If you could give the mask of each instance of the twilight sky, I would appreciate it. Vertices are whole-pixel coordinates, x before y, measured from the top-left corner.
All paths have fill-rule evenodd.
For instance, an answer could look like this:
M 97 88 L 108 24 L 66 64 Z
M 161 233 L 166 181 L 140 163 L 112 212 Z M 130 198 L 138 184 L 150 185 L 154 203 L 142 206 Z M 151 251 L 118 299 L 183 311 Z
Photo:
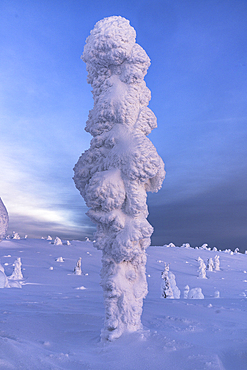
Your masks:
M 247 0 L 164 0 L 1 0 L 0 8 L 0 195 L 8 211 L 10 219 L 9 234 L 14 230 L 30 237 L 38 237 L 50 235 L 84 240 L 85 236 L 92 237 L 94 226 L 85 214 L 87 208 L 72 180 L 73 168 L 79 157 L 89 146 L 91 136 L 84 131 L 88 113 L 93 106 L 91 87 L 86 81 L 86 66 L 80 58 L 87 37 L 97 21 L 110 15 L 120 15 L 128 19 L 137 32 L 137 41 L 145 50 L 151 59 L 151 66 L 145 79 L 152 94 L 152 99 L 149 106 L 157 116 L 159 126 L 149 136 L 166 164 L 167 175 L 162 190 L 148 196 L 149 220 L 155 229 L 151 244 L 160 245 L 172 242 L 178 245 L 188 242 L 195 247 L 207 242 L 211 247 L 247 249 L 247 20 Z

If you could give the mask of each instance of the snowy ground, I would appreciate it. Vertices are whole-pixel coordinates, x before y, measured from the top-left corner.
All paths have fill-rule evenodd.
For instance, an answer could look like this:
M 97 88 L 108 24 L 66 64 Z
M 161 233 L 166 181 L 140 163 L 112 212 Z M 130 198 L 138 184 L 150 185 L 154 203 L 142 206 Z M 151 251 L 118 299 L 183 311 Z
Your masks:
M 247 369 L 247 298 L 247 255 L 186 248 L 150 247 L 148 253 L 147 271 L 149 287 L 149 293 L 144 302 L 144 309 L 142 319 L 144 329 L 143 333 L 126 334 L 114 342 L 104 344 L 100 342 L 100 331 L 103 326 L 104 316 L 103 294 L 100 285 L 101 252 L 97 251 L 90 242 L 71 241 L 71 245 L 54 245 L 46 240 L 24 239 L 26 240 L 3 240 L 0 245 L 0 262 L 4 267 L 7 276 L 11 275 L 15 258 L 21 257 L 23 268 L 24 282 L 22 289 L 12 288 L 0 289 L 0 369 L 45 370 L 49 369 L 98 370 L 145 370 L 156 369 L 189 370 L 212 369 L 240 370 Z M 182 293 L 185 285 L 202 288 L 205 299 L 186 299 L 172 300 L 160 298 L 161 273 L 164 266 L 164 262 L 170 263 L 170 269 L 176 276 L 177 285 Z M 198 279 L 198 255 L 205 260 L 220 254 L 221 272 L 207 272 L 208 279 Z M 82 257 L 83 275 L 79 276 L 72 274 L 78 257 Z M 216 290 L 220 292 L 221 298 L 213 298 Z M 57 257 L 63 257 L 65 262 L 55 262 Z

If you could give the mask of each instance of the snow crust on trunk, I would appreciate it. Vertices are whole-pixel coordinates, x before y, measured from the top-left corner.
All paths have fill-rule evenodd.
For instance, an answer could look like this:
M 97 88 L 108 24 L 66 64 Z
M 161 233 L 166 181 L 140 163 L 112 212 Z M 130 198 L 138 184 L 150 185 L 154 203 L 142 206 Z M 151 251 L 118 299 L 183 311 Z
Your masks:
M 150 60 L 143 48 L 135 42 L 136 32 L 126 19 L 119 16 L 114 16 L 98 21 L 87 39 L 82 58 L 87 65 L 88 81 L 93 87 L 94 108 L 89 112 L 85 130 L 93 136 L 90 147 L 82 154 L 74 168 L 74 182 L 90 209 L 87 214 L 97 226 L 95 247 L 102 250 L 102 269 L 101 273 L 106 312 L 105 327 L 101 334 L 103 339 L 112 340 L 119 337 L 125 331 L 135 331 L 142 328 L 141 319 L 143 300 L 147 293 L 146 268 L 146 249 L 150 244 L 150 239 L 153 229 L 146 219 L 148 214 L 146 202 L 146 191 L 156 192 L 160 189 L 165 176 L 164 164 L 150 140 L 146 137 L 157 125 L 155 114 L 147 107 L 151 98 L 151 94 L 144 81 L 144 77 L 150 64 Z
M 1 198 L 0 199 L 0 241 L 5 238 L 7 232 L 9 221 L 8 213 L 4 204 Z

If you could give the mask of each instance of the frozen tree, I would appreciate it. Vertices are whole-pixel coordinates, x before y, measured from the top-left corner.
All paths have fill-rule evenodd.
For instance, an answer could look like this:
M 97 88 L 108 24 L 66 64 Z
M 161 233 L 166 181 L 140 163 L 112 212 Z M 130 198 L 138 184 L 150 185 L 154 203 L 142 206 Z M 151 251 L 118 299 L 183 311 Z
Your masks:
M 164 165 L 151 141 L 146 137 L 156 126 L 156 117 L 148 107 L 151 95 L 144 81 L 144 77 L 150 64 L 150 60 L 145 51 L 135 41 L 136 33 L 127 20 L 119 16 L 114 16 L 98 21 L 87 39 L 82 58 L 87 65 L 88 81 L 93 87 L 94 108 L 90 111 L 85 130 L 93 136 L 90 147 L 79 159 L 74 169 L 74 178 L 75 184 L 90 209 L 87 214 L 97 226 L 95 246 L 102 251 L 101 283 L 104 293 L 106 317 L 101 339 L 112 340 L 119 337 L 125 331 L 135 331 L 142 328 L 141 319 L 143 300 L 147 293 L 146 270 L 146 249 L 150 244 L 150 239 L 153 229 L 146 219 L 148 214 L 146 202 L 146 191 L 156 192 L 160 189 L 165 176 Z
M 217 289 L 214 293 L 214 298 L 220 298 L 220 293 Z
M 12 239 L 20 240 L 20 236 L 17 232 L 13 231 L 12 235 Z
M 188 298 L 188 296 L 190 289 L 189 285 L 187 285 L 184 287 L 183 298 L 186 299 Z
M 56 245 L 63 245 L 62 240 L 58 237 L 56 237 L 53 244 Z
M 7 232 L 9 220 L 8 214 L 5 206 L 1 198 L 0 199 L 0 241 L 5 238 Z
M 188 299 L 204 299 L 204 294 L 203 296 L 202 289 L 198 287 L 197 288 L 193 288 L 189 291 L 188 295 Z
M 168 275 L 171 287 L 173 293 L 174 299 L 180 299 L 180 291 L 176 284 L 176 282 L 175 275 L 170 271 L 169 270 Z
M 74 273 L 77 275 L 81 275 L 82 274 L 81 263 L 81 256 L 78 260 L 74 269 Z
M 220 264 L 219 255 L 217 255 L 214 257 L 214 261 L 215 271 L 220 271 Z
M 209 258 L 207 261 L 207 267 L 208 271 L 212 272 L 214 269 L 214 263 L 212 258 Z
M 203 279 L 207 279 L 206 274 L 206 266 L 203 260 L 199 257 L 198 256 L 199 265 L 200 263 L 199 267 L 199 271 L 198 269 L 199 274 L 199 278 Z
M 21 259 L 19 256 L 14 263 L 14 270 L 12 274 L 9 278 L 10 279 L 17 280 L 21 280 L 23 279 L 23 275 L 21 270 L 22 262 L 21 264 Z
M 161 297 L 164 298 L 174 299 L 174 296 L 172 288 L 169 277 L 169 264 L 166 264 L 165 262 L 165 268 L 161 275 L 163 280 L 162 282 L 161 289 Z

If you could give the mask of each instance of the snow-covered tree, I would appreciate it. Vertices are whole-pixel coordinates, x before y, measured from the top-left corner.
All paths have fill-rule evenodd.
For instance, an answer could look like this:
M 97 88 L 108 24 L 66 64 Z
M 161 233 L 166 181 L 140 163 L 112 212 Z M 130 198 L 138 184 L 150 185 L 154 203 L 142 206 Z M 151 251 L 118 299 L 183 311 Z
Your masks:
M 12 235 L 12 239 L 20 240 L 21 239 L 19 234 L 17 232 L 13 231 Z
M 53 244 L 56 245 L 63 245 L 62 240 L 58 237 L 56 237 Z
M 169 277 L 169 264 L 165 264 L 165 268 L 161 275 L 163 280 L 161 286 L 161 297 L 164 298 L 174 299 L 174 296 L 171 284 Z
M 74 273 L 77 275 L 82 275 L 81 262 L 81 256 L 78 260 L 74 269 Z
M 23 276 L 21 268 L 22 266 L 21 259 L 19 256 L 14 263 L 14 270 L 12 274 L 9 278 L 9 279 L 16 280 L 22 280 L 23 278 Z
M 206 274 L 206 266 L 203 260 L 199 257 L 198 256 L 199 267 L 199 271 L 198 269 L 199 275 L 198 277 L 202 279 L 207 279 Z
M 166 298 L 170 298 L 179 299 L 180 297 L 180 291 L 176 284 L 176 282 L 175 275 L 170 271 L 169 270 L 169 264 L 165 264 L 165 268 L 162 274 L 162 280 L 163 278 L 162 287 L 162 297 Z M 170 294 L 170 293 L 170 288 L 172 292 L 172 294 Z
M 184 299 L 188 299 L 188 296 L 190 289 L 189 285 L 186 285 L 184 289 L 184 295 L 183 293 Z
M 214 263 L 212 258 L 209 258 L 207 261 L 207 267 L 208 271 L 212 272 L 214 269 Z
M 215 271 L 220 271 L 220 261 L 219 257 L 220 259 L 219 255 L 217 255 L 214 257 L 214 261 Z
M 5 238 L 7 232 L 9 220 L 8 214 L 5 206 L 1 198 L 0 199 L 0 241 Z
M 188 295 L 188 299 L 204 299 L 204 294 L 203 296 L 202 289 L 198 287 L 197 288 L 193 288 L 189 291 Z
M 102 339 L 112 340 L 119 337 L 125 331 L 135 331 L 142 328 L 141 319 L 143 300 L 147 293 L 146 270 L 146 249 L 150 244 L 150 239 L 153 229 L 146 219 L 148 214 L 146 202 L 146 191 L 156 192 L 160 189 L 165 176 L 164 165 L 151 141 L 146 137 L 156 126 L 156 117 L 148 107 L 151 95 L 144 81 L 144 77 L 150 64 L 150 60 L 145 51 L 135 41 L 136 33 L 127 20 L 119 16 L 114 16 L 98 21 L 87 39 L 82 58 L 87 65 L 88 81 L 93 87 L 94 108 L 90 111 L 85 130 L 93 136 L 90 148 L 83 153 L 74 168 L 74 178 L 75 184 L 90 209 L 87 214 L 97 226 L 95 246 L 103 252 L 102 259 L 101 283 L 104 293 L 106 315 L 105 320 L 105 327 L 102 333 Z

